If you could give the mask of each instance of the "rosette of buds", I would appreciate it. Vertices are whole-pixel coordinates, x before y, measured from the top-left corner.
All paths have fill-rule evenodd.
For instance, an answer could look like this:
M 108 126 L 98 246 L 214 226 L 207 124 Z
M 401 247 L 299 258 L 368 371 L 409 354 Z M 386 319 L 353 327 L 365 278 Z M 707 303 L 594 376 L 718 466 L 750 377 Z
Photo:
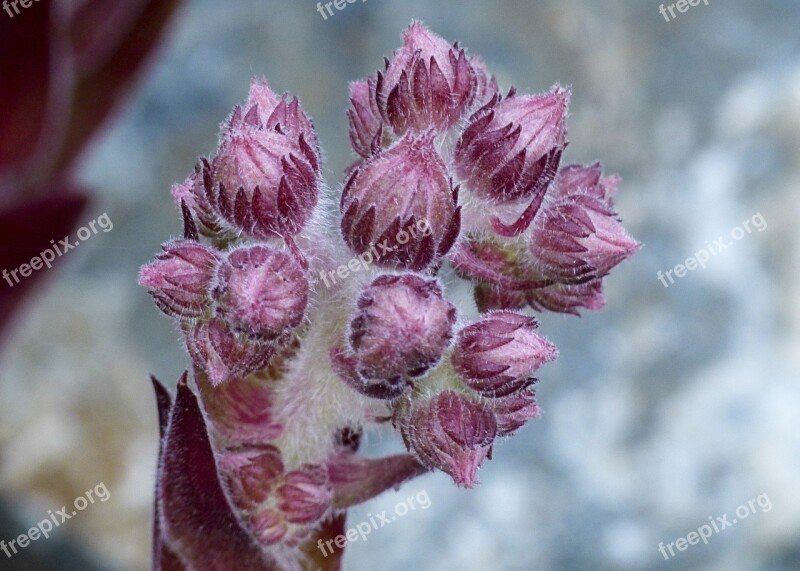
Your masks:
M 248 98 L 222 125 L 218 148 L 171 191 L 183 221 L 183 237 L 164 244 L 162 253 L 141 269 L 140 282 L 182 331 L 194 375 L 182 377 L 175 399 L 156 381 L 163 438 L 158 482 L 154 568 L 259 570 L 340 569 L 346 510 L 431 469 L 447 473 L 457 486 L 473 487 L 496 442 L 540 415 L 534 388 L 540 368 L 556 359 L 559 351 L 541 333 L 531 310 L 573 313 L 603 306 L 603 277 L 639 248 L 620 223 L 613 202 L 620 179 L 603 175 L 600 164 L 563 166 L 570 90 L 557 86 L 540 95 L 501 93 L 482 60 L 414 22 L 402 36 L 402 45 L 378 72 L 350 85 L 350 138 L 357 160 L 346 170 L 338 199 L 322 192 L 320 154 L 316 130 L 295 96 L 275 94 L 263 81 L 253 81 Z M 357 452 L 362 433 L 379 422 L 392 424 L 408 453 L 370 460 Z M 475 304 L 459 298 L 452 284 L 465 279 L 474 290 Z M 329 228 L 327 213 L 339 207 L 340 218 Z

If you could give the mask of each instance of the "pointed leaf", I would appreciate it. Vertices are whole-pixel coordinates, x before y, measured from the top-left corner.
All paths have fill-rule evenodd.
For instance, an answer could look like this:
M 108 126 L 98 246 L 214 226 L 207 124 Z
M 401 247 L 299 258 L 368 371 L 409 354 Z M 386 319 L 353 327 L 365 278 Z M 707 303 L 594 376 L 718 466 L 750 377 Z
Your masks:
M 183 378 L 179 386 L 165 439 L 159 478 L 159 500 L 161 511 L 161 523 L 170 546 L 193 568 L 205 571 L 262 571 L 280 568 L 275 560 L 261 551 L 245 531 L 234 513 L 221 485 L 214 454 L 203 417 L 197 399 Z

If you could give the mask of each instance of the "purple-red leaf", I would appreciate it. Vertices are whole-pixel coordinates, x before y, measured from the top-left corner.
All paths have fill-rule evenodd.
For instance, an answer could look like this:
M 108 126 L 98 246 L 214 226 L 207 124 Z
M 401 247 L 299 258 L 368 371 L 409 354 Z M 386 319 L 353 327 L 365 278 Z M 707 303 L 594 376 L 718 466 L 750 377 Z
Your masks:
M 152 571 L 186 571 L 185 567 L 179 558 L 164 542 L 160 526 L 160 514 L 157 493 L 154 507 L 153 534 Z M 159 458 L 163 452 L 163 441 L 167 428 L 172 405 L 172 398 L 167 389 L 152 375 L 151 380 L 154 387 L 158 409 L 160 437 Z
M 129 15 L 136 18 L 128 22 L 127 32 L 113 48 L 106 46 L 102 49 L 106 57 L 91 72 L 77 78 L 66 138 L 61 148 L 55 167 L 58 172 L 68 167 L 83 149 L 90 138 L 120 100 L 131 91 L 131 86 L 137 73 L 158 43 L 172 16 L 181 0 L 147 0 L 143 7 Z M 76 23 L 79 30 L 97 17 L 84 10 Z M 84 52 L 91 51 L 91 46 L 77 46 Z
M 393 488 L 428 471 L 426 467 L 421 464 L 411 455 L 404 454 L 375 459 L 366 458 L 350 452 L 341 452 L 334 456 L 328 464 L 329 477 L 334 488 L 334 508 L 343 509 L 363 503 L 379 495 L 388 489 Z
M 9 278 L 0 280 L 0 344 L 12 317 L 23 299 L 33 286 L 51 272 L 46 266 L 24 278 L 19 273 L 12 275 L 22 264 L 26 264 L 45 250 L 52 247 L 51 240 L 57 242 L 71 233 L 87 203 L 87 198 L 82 194 L 72 191 L 79 190 L 65 185 L 54 185 L 52 189 L 57 196 L 41 199 L 7 210 L 0 212 L 0 271 L 5 270 L 9 271 Z M 64 262 L 57 257 L 54 266 Z M 17 284 L 15 277 L 20 280 Z
M 48 101 L 52 86 L 51 65 L 50 2 L 32 6 L 20 17 L 10 18 L 4 13 L 0 14 L 0 83 L 0 165 L 0 171 L 9 164 L 18 163 L 30 157 L 39 142 L 48 109 Z
M 207 571 L 259 571 L 276 570 L 280 568 L 275 560 L 260 549 L 242 527 L 231 507 L 221 485 L 214 454 L 203 417 L 196 397 L 189 388 L 184 376 L 178 387 L 177 395 L 164 442 L 158 485 L 162 527 L 168 543 L 191 568 Z

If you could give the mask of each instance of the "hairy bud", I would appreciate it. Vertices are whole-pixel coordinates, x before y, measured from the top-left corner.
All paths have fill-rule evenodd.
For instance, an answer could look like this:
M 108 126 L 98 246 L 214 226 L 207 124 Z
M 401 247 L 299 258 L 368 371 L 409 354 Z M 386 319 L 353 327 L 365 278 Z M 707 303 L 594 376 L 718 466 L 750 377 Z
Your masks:
M 155 260 L 140 269 L 139 284 L 146 287 L 160 309 L 168 315 L 181 319 L 189 319 L 198 318 L 208 311 L 209 305 L 210 286 L 219 257 L 214 250 L 198 242 L 190 240 L 178 240 L 162 245 L 163 253 L 157 256 Z
M 534 318 L 506 311 L 491 313 L 460 331 L 451 361 L 460 378 L 471 388 L 484 396 L 503 397 L 535 382 L 532 375 L 540 366 L 556 359 L 558 354 L 557 348 L 535 332 L 539 325 Z
M 357 166 L 346 181 L 341 200 L 342 221 L 341 226 L 345 241 L 355 254 L 374 251 L 376 265 L 401 269 L 422 270 L 450 250 L 460 231 L 460 209 L 457 205 L 457 192 L 448 180 L 446 168 L 434 145 L 432 132 L 419 137 L 406 136 L 392 147 Z
M 410 418 L 402 428 L 406 442 L 426 466 L 440 469 L 450 475 L 458 486 L 470 488 L 477 482 L 476 476 L 479 465 L 491 452 L 491 447 L 497 434 L 497 424 L 494 413 L 486 406 L 478 403 L 453 390 L 447 390 L 433 397 L 413 403 Z
M 471 191 L 485 200 L 501 203 L 544 193 L 556 173 L 566 141 L 566 119 L 569 91 L 555 87 L 549 94 L 541 96 L 513 94 L 501 101 L 490 103 L 474 115 L 457 144 L 455 154 L 456 171 L 461 178 L 467 181 Z
M 412 274 L 380 276 L 361 292 L 358 300 L 357 311 L 350 325 L 350 343 L 357 360 L 358 371 L 364 378 L 391 381 L 407 376 L 419 376 L 439 361 L 451 338 L 456 315 L 456 308 L 442 297 L 442 291 L 436 280 L 427 280 Z
M 493 239 L 472 239 L 461 242 L 451 255 L 450 259 L 457 274 L 462 278 L 472 280 L 475 285 L 475 300 L 479 311 L 484 312 L 495 309 L 520 309 L 526 305 L 528 298 L 528 292 L 537 292 L 553 283 L 536 272 L 526 244 L 519 240 L 504 243 Z
M 268 239 L 275 235 L 295 234 L 304 227 L 316 205 L 319 191 L 319 154 L 316 148 L 316 135 L 310 120 L 302 111 L 297 100 L 288 101 L 286 94 L 279 100 L 266 85 L 255 82 L 252 86 L 246 109 L 237 107 L 223 129 L 220 146 L 210 166 L 205 166 L 202 179 L 208 202 L 223 220 L 233 228 L 257 238 Z
M 384 73 L 378 73 L 377 90 L 377 100 L 386 104 L 383 108 L 384 118 L 393 128 L 396 134 L 401 135 L 408 130 L 424 131 L 430 128 L 447 129 L 467 113 L 476 100 L 479 84 L 485 92 L 490 82 L 484 75 L 486 69 L 480 64 L 475 69 L 464 50 L 455 45 L 448 44 L 445 40 L 429 31 L 420 22 L 415 22 L 403 33 L 403 44 L 388 64 Z
M 267 340 L 274 339 L 300 324 L 303 318 L 308 298 L 309 285 L 301 267 L 288 253 L 262 245 L 240 247 L 230 251 L 217 270 L 216 285 L 213 290 L 213 296 L 217 306 L 217 315 L 225 318 L 234 330 Z
M 234 504 L 242 511 L 246 521 L 259 541 L 266 545 L 282 544 L 297 545 L 327 513 L 331 506 L 333 495 L 326 469 L 319 465 L 305 465 L 298 469 L 286 472 L 280 451 L 272 445 L 261 445 L 226 450 L 220 459 L 220 469 L 227 482 Z
M 482 60 L 470 57 L 456 44 L 452 45 L 428 30 L 420 22 L 414 22 L 402 35 L 403 44 L 386 63 L 384 71 L 351 85 L 351 108 L 348 112 L 351 141 L 355 150 L 363 157 L 369 157 L 386 144 L 410 131 L 422 133 L 432 129 L 441 132 L 453 126 L 473 109 L 486 103 L 498 91 L 494 78 L 489 76 Z
M 224 321 L 214 318 L 207 322 L 199 322 L 189 329 L 186 334 L 187 349 L 195 365 L 206 373 L 213 385 L 218 385 L 229 380 L 244 377 L 267 366 L 274 352 L 272 346 L 253 341 L 245 335 L 235 333 Z
M 612 208 L 612 197 L 617 185 L 617 178 L 607 179 L 600 178 L 600 166 L 584 167 L 573 165 L 561 170 L 554 183 L 552 193 L 555 200 L 544 207 L 535 220 L 529 245 L 536 264 L 547 277 L 564 284 L 584 284 L 607 275 L 610 270 L 635 252 L 640 247 L 624 229 Z

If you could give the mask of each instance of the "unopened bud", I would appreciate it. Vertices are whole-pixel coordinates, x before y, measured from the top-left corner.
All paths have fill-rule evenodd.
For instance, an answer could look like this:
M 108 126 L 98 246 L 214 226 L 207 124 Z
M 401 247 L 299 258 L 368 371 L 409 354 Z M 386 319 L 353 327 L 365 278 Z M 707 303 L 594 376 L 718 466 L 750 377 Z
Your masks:
M 533 383 L 533 373 L 542 365 L 556 359 L 558 354 L 557 348 L 535 332 L 538 326 L 534 318 L 506 311 L 491 312 L 460 331 L 452 358 L 452 364 L 462 380 L 471 388 L 485 396 L 502 397 Z
M 427 280 L 412 274 L 380 276 L 363 290 L 358 300 L 358 310 L 350 325 L 350 342 L 358 363 L 358 372 L 365 378 L 391 381 L 407 376 L 420 376 L 439 360 L 450 341 L 456 317 L 456 308 L 444 299 L 441 288 L 435 280 Z
M 457 485 L 470 488 L 477 482 L 476 474 L 481 463 L 490 454 L 492 445 L 497 434 L 497 424 L 494 413 L 486 406 L 452 390 L 447 390 L 431 398 L 413 403 L 411 415 L 407 423 L 403 428 L 406 441 L 416 453 L 424 464 L 431 468 L 437 468 L 449 474 Z
M 286 96 L 278 100 L 265 84 L 254 83 L 245 110 L 237 106 L 224 128 L 219 150 L 211 163 L 211 180 L 204 178 L 205 189 L 209 203 L 232 228 L 261 239 L 269 239 L 278 234 L 296 234 L 304 227 L 316 205 L 319 191 L 319 157 L 313 125 L 300 108 L 296 99 L 289 103 Z
M 146 287 L 160 309 L 166 314 L 179 319 L 191 319 L 200 317 L 209 310 L 211 281 L 220 256 L 212 249 L 194 240 L 178 240 L 162 245 L 163 253 L 157 256 L 155 260 L 140 269 L 139 284 Z
M 356 255 L 373 250 L 376 265 L 401 269 L 422 270 L 448 252 L 458 236 L 460 229 L 460 209 L 457 205 L 457 190 L 452 188 L 445 166 L 434 145 L 432 132 L 419 137 L 406 136 L 392 147 L 364 161 L 355 168 L 346 181 L 341 200 L 342 221 L 341 226 L 346 243 Z
M 292 256 L 282 251 L 263 245 L 238 247 L 229 252 L 218 268 L 213 296 L 217 306 L 217 315 L 225 318 L 235 330 L 266 340 L 274 339 L 300 324 L 303 318 L 308 298 L 309 285 L 302 269 Z
M 603 179 L 599 177 L 599 165 L 588 167 L 570 166 L 560 171 L 551 191 L 555 200 L 544 207 L 538 214 L 533 227 L 529 244 L 531 253 L 542 274 L 558 283 L 569 284 L 584 284 L 603 277 L 614 267 L 630 256 L 639 248 L 639 244 L 628 235 L 613 210 L 611 198 L 617 184 L 617 179 Z
M 244 377 L 267 366 L 275 350 L 272 346 L 254 341 L 242 334 L 235 333 L 224 321 L 214 318 L 207 322 L 199 322 L 186 332 L 187 349 L 195 365 L 205 371 L 214 386 L 230 380 Z
M 540 96 L 514 94 L 494 104 L 490 103 L 472 117 L 456 146 L 455 161 L 458 176 L 467 181 L 470 190 L 487 201 L 502 203 L 544 193 L 555 175 L 566 143 L 566 117 L 570 90 L 555 88 L 548 94 Z

